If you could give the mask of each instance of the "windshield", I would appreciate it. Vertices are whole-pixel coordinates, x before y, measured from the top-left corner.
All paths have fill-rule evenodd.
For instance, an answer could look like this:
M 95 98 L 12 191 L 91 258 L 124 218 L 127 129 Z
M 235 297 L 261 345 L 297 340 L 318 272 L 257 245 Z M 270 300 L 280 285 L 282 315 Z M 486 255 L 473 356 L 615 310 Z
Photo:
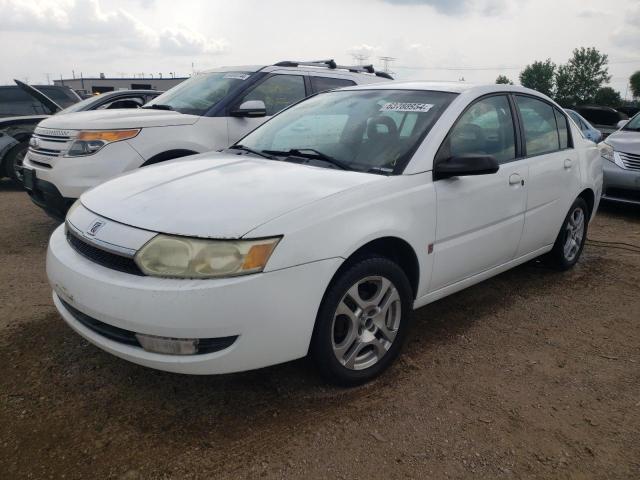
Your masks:
M 640 113 L 637 113 L 623 128 L 623 130 L 625 130 L 640 131 Z
M 304 152 L 312 152 L 317 157 L 328 157 L 338 164 L 358 171 L 400 174 L 422 140 L 456 95 L 452 93 L 431 91 L 381 90 L 352 90 L 336 91 L 319 94 L 284 111 L 241 140 L 239 144 L 252 150 L 278 156 L 289 152 L 294 156 Z
M 162 105 L 181 113 L 197 115 L 203 115 L 212 107 L 226 96 L 235 87 L 251 76 L 251 72 L 211 72 L 197 75 L 177 85 L 147 104 L 146 108 L 156 105 Z

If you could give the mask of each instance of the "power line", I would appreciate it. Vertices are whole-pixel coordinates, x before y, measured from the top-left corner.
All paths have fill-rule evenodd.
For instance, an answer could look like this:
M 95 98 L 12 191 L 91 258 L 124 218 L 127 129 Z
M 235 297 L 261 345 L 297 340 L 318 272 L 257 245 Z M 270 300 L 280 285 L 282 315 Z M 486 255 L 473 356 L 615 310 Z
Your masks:
M 478 67 L 440 67 L 434 66 L 430 67 L 422 66 L 411 66 L 397 65 L 396 68 L 410 70 L 425 70 L 448 71 L 483 71 L 506 70 L 519 70 L 525 68 L 527 65 L 513 66 Z M 640 66 L 640 60 L 636 60 L 634 61 L 618 61 L 608 62 L 608 65 L 627 64 L 632 64 L 636 63 Z

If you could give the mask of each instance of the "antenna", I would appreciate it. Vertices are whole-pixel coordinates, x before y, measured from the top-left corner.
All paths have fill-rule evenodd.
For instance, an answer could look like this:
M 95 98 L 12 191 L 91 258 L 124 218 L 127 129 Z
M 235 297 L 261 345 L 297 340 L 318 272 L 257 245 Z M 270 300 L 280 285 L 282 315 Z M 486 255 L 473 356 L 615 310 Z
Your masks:
M 396 58 L 395 57 L 385 56 L 381 56 L 377 58 L 383 62 L 383 71 L 386 73 L 390 74 L 394 73 L 389 68 L 390 64 L 396 60 Z
M 361 53 L 352 53 L 351 55 L 354 60 L 357 64 L 358 65 L 362 66 L 368 60 L 369 56 L 369 55 Z

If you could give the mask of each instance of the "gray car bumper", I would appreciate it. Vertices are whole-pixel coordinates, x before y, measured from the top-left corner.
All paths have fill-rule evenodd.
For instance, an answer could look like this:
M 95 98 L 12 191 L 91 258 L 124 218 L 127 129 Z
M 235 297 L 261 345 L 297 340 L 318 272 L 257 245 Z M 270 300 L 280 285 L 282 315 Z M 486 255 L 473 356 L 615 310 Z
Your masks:
M 608 200 L 625 203 L 640 204 L 640 170 L 636 170 L 624 169 L 613 163 L 608 161 L 603 161 L 603 168 L 604 177 L 603 184 L 603 193 L 602 198 Z

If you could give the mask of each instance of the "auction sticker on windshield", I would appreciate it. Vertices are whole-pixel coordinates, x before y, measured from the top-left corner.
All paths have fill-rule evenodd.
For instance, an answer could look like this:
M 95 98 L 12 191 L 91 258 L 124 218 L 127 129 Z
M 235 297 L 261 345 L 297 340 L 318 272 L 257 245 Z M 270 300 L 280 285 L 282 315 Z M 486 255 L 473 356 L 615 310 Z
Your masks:
M 229 74 L 225 74 L 223 78 L 227 79 L 231 79 L 246 80 L 250 76 L 249 74 L 235 73 L 227 73 Z
M 415 103 L 409 103 L 391 102 L 383 105 L 380 110 L 382 112 L 386 111 L 401 112 L 427 112 L 434 106 L 433 104 Z

